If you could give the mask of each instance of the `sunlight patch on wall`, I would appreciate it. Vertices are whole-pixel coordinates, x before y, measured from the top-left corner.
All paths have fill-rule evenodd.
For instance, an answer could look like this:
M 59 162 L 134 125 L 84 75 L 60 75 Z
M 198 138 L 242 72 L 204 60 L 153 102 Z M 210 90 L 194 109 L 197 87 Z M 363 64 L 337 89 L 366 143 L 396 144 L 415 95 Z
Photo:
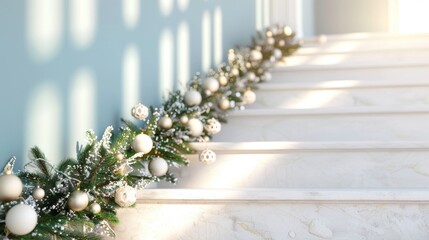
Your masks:
M 61 98 L 59 94 L 59 89 L 51 84 L 46 83 L 40 85 L 34 89 L 32 93 L 28 99 L 26 119 L 26 123 L 24 152 L 23 156 L 28 156 L 28 149 L 37 145 L 45 154 L 48 160 L 53 164 L 59 163 L 62 159 L 62 147 L 63 131 L 62 120 L 63 112 Z M 28 162 L 27 158 L 24 162 Z
M 130 114 L 130 110 L 135 104 L 139 102 L 140 72 L 140 59 L 138 49 L 134 44 L 131 44 L 126 47 L 123 57 L 122 74 L 122 116 L 127 116 Z
M 203 12 L 202 19 L 202 27 L 201 31 L 202 35 L 202 69 L 203 73 L 208 71 L 210 69 L 211 65 L 211 27 L 210 14 L 208 10 L 207 10 Z
M 177 33 L 177 73 L 178 87 L 181 91 L 186 89 L 186 84 L 190 79 L 190 40 L 189 27 L 186 22 L 181 22 L 178 28 Z
M 129 29 L 134 29 L 136 26 L 139 20 L 140 14 L 140 1 L 138 0 L 123 0 L 122 3 L 122 11 L 123 19 L 125 26 Z
M 223 37 L 222 14 L 222 10 L 219 6 L 215 8 L 214 13 L 214 18 L 213 16 L 214 22 L 214 63 L 217 65 L 221 63 L 222 63 L 223 53 Z
M 160 42 L 159 49 L 159 64 L 158 62 L 159 70 L 159 94 L 161 98 L 167 97 L 169 92 L 173 91 L 174 81 L 174 71 L 173 67 L 174 61 L 174 54 L 173 37 L 172 33 L 170 29 L 164 29 L 161 34 L 159 44 Z
M 263 9 L 262 0 L 255 0 L 255 7 L 256 13 L 255 11 L 256 29 L 257 31 L 261 31 L 263 28 L 263 20 L 262 16 L 263 14 L 262 7 Z
M 70 30 L 72 41 L 75 46 L 80 49 L 88 47 L 92 43 L 94 39 L 97 22 L 97 0 L 70 0 Z
M 28 0 L 26 8 L 27 12 L 27 41 L 29 52 L 37 61 L 46 61 L 52 59 L 58 51 L 61 44 L 63 29 L 64 5 L 62 0 Z
M 178 8 L 182 11 L 186 11 L 188 9 L 189 5 L 189 0 L 177 0 Z
M 72 79 L 72 84 L 70 89 L 69 108 L 69 139 L 68 148 L 69 146 L 68 156 L 76 156 L 76 144 L 77 140 L 81 144 L 86 144 L 86 131 L 90 129 L 96 129 L 95 125 L 96 121 L 94 113 L 96 112 L 96 84 L 93 72 L 85 68 L 77 70 Z
M 162 15 L 165 16 L 169 16 L 173 10 L 174 6 L 174 0 L 158 0 L 160 10 Z
M 263 0 L 263 26 L 264 28 L 269 26 L 270 24 L 270 0 Z
M 397 6 L 398 8 L 398 29 L 400 33 L 410 33 L 429 32 L 429 15 L 426 13 L 429 8 L 429 1 L 415 0 L 398 0 Z

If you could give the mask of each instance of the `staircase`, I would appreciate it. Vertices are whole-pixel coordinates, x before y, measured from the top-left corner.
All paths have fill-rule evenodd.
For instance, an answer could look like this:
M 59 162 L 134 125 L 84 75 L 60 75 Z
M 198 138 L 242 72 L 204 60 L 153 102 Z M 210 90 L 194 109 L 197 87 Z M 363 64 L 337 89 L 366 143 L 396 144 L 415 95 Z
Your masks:
M 180 180 L 177 186 L 161 185 L 164 189 L 147 189 L 141 192 L 136 208 L 120 209 L 122 223 L 116 227 L 119 239 L 247 239 L 426 239 L 429 235 L 429 120 L 429 35 L 352 34 L 305 40 L 304 46 L 294 55 L 273 70 L 273 81 L 260 85 L 257 102 L 246 110 L 232 113 L 227 124 L 211 143 L 194 145 L 198 150 L 209 148 L 217 152 L 217 161 L 211 165 L 199 164 L 197 155 L 191 157 L 191 166 L 175 171 Z

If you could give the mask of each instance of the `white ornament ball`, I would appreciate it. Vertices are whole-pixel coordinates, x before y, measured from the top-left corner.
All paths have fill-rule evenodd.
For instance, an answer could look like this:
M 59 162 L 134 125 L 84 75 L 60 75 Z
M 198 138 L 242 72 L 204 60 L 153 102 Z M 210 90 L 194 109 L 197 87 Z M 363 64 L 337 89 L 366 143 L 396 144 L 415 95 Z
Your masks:
M 18 204 L 11 208 L 6 214 L 5 223 L 8 230 L 15 235 L 20 236 L 28 234 L 33 231 L 37 224 L 38 216 L 34 208 L 28 205 L 24 204 Z
M 210 118 L 212 119 L 207 120 L 206 124 L 204 126 L 205 130 L 210 134 L 216 134 L 220 132 L 221 130 L 221 123 L 217 120 L 214 118 Z
M 88 205 L 89 201 L 89 198 L 87 193 L 79 190 L 75 190 L 77 191 L 72 192 L 68 199 L 67 204 L 70 209 L 77 212 L 80 211 L 84 210 Z
M 160 118 L 158 122 L 159 127 L 163 128 L 164 129 L 169 129 L 173 126 L 173 122 L 171 118 L 168 116 L 164 116 Z
M 253 93 L 253 91 L 249 89 L 245 91 L 243 95 L 243 103 L 246 104 L 251 104 L 255 102 L 256 100 L 256 95 L 254 91 Z
M 89 209 L 93 214 L 97 214 L 101 212 L 101 206 L 97 203 L 96 202 L 92 203 L 89 207 Z
M 166 160 L 160 157 L 155 157 L 157 158 L 152 159 L 149 164 L 149 169 L 150 173 L 154 176 L 160 177 L 165 175 L 167 172 L 169 168 L 168 164 Z
M 149 153 L 152 149 L 153 145 L 153 141 L 152 140 L 148 135 L 141 133 L 142 134 L 138 134 L 134 139 L 132 143 L 132 148 L 137 152 L 142 152 L 145 154 Z
M 276 48 L 273 50 L 273 55 L 276 59 L 280 59 L 282 56 L 283 55 L 281 50 Z
M 116 188 L 115 197 L 115 201 L 119 206 L 124 207 L 129 207 L 133 205 L 136 201 L 136 191 L 133 187 L 126 185 L 127 186 L 122 186 L 117 189 Z
M 285 42 L 282 38 L 281 40 L 279 40 L 278 44 L 280 47 L 284 47 L 286 43 Z
M 263 56 L 261 52 L 257 50 L 252 50 L 250 53 L 250 60 L 253 61 L 258 61 L 262 60 Z
M 239 71 L 237 68 L 233 68 L 231 71 L 232 75 L 237 76 L 238 76 L 240 72 Z
M 283 30 L 285 34 L 285 35 L 289 36 L 292 35 L 293 31 L 292 31 L 291 27 L 287 26 L 285 26 Z
M 196 137 L 200 136 L 203 132 L 204 126 L 203 128 L 203 124 L 199 119 L 193 118 L 188 121 L 188 125 L 189 131 L 191 136 Z
M 230 101 L 226 98 L 224 97 L 218 100 L 218 104 L 217 104 L 220 109 L 222 110 L 226 110 L 230 108 Z
M 263 75 L 263 80 L 266 81 L 270 81 L 272 78 L 272 74 L 271 73 L 267 71 L 267 73 L 266 71 Z
M 248 81 L 252 82 L 255 81 L 256 77 L 256 74 L 253 72 L 249 72 L 246 74 L 246 79 L 247 77 Z
M 275 39 L 271 37 L 268 37 L 266 40 L 267 44 L 272 45 L 276 44 L 275 43 Z
M 227 77 L 223 76 L 220 76 L 219 79 L 219 84 L 223 86 L 225 86 L 228 82 L 228 81 Z
M 216 155 L 214 151 L 207 149 L 201 152 L 199 157 L 200 161 L 206 164 L 211 164 L 215 162 L 216 160 Z
M 149 114 L 149 109 L 144 105 L 140 103 L 139 103 L 132 108 L 131 113 L 133 117 L 139 120 L 143 120 L 147 118 Z
M 206 79 L 205 80 L 203 84 L 203 88 L 212 92 L 216 92 L 219 88 L 219 83 L 217 79 L 211 77 Z
M 189 120 L 188 116 L 186 115 L 184 115 L 180 117 L 180 122 L 183 124 L 187 124 Z
M 11 174 L 5 174 L 1 176 L 0 177 L 0 201 L 7 201 L 14 200 L 18 199 L 22 192 L 23 186 L 22 182 L 18 176 Z
M 45 194 L 45 193 L 44 189 L 43 189 L 39 187 L 38 187 L 34 189 L 32 193 L 32 195 L 35 200 L 40 200 L 44 198 Z
M 184 102 L 185 100 L 186 105 L 191 106 L 198 105 L 200 104 L 202 100 L 202 96 L 201 96 L 200 92 L 199 92 L 195 90 L 189 90 L 189 91 L 185 93 L 184 98 Z

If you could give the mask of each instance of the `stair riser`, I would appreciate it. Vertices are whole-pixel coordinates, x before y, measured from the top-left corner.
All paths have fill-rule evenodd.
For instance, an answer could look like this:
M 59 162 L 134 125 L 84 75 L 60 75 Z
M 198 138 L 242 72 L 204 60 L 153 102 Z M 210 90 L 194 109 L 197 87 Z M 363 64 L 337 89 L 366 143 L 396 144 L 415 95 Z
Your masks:
M 297 115 L 293 114 L 279 115 L 264 115 L 260 113 L 253 115 L 240 115 L 236 114 L 229 117 L 228 123 L 222 125 L 222 133 L 215 136 L 213 141 L 234 141 L 232 142 L 247 141 L 399 141 L 424 141 L 429 140 L 429 128 L 427 126 L 429 122 L 429 113 L 425 112 L 423 113 L 405 112 L 407 113 L 381 113 L 337 114 L 333 113 L 327 114 L 321 114 Z
M 411 188 L 420 187 L 425 188 L 429 187 L 429 150 L 389 150 L 364 149 L 360 150 L 328 150 L 286 151 L 282 153 L 271 153 L 259 154 L 227 153 L 217 152 L 217 161 L 209 166 L 199 162 L 194 156 L 189 167 L 172 170 L 180 179 L 176 187 L 181 188 L 232 188 L 236 189 L 245 188 L 384 188 Z M 161 184 L 160 187 L 170 188 L 172 184 Z
M 263 108 L 305 109 L 332 107 L 379 106 L 397 106 L 420 105 L 429 105 L 429 86 L 400 87 L 358 88 L 330 89 L 317 89 L 317 84 L 315 84 L 315 89 L 285 90 L 280 89 L 276 90 L 268 90 L 260 89 L 257 93 L 257 100 L 255 104 L 248 106 L 252 109 Z
M 333 203 L 323 204 L 303 204 L 279 203 L 253 204 L 249 203 L 219 204 L 158 204 L 142 203 L 133 208 L 124 208 L 119 210 L 119 219 L 127 219 L 115 227 L 118 239 L 156 239 L 160 240 L 175 239 L 198 239 L 215 240 L 222 239 L 226 240 L 245 239 L 303 239 L 310 240 L 331 239 L 335 240 L 354 239 L 426 239 L 429 234 L 429 229 L 427 225 L 429 221 L 429 204 L 364 204 L 360 203 L 352 204 L 337 204 Z
M 282 82 L 280 83 L 289 82 L 319 82 L 325 80 L 368 80 L 368 78 L 376 80 L 384 80 L 382 81 L 390 80 L 394 81 L 409 80 L 409 81 L 425 79 L 429 78 L 429 65 L 425 66 L 382 67 L 372 68 L 348 68 L 326 69 L 327 70 L 319 69 L 320 70 L 312 69 L 300 70 L 298 71 L 293 69 L 275 70 L 273 73 L 273 82 Z

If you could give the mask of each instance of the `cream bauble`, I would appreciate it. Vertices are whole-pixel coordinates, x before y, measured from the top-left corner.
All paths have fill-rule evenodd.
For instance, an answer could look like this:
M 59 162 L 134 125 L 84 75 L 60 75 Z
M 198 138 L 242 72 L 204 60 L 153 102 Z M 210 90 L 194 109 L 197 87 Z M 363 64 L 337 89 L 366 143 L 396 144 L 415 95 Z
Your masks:
M 6 173 L 6 174 L 0 176 L 0 201 L 9 201 L 18 199 L 22 192 L 23 186 L 22 182 L 19 177 L 15 175 Z
M 280 59 L 282 56 L 283 55 L 281 50 L 277 48 L 276 47 L 273 51 L 272 55 L 273 53 L 273 55 L 276 59 Z
M 283 29 L 284 34 L 287 36 L 288 36 L 292 35 L 293 31 L 292 31 L 291 27 L 287 26 L 286 25 Z
M 203 129 L 203 124 L 199 119 L 193 118 L 189 120 L 187 125 L 188 125 L 190 135 L 194 137 L 196 137 L 200 136 L 203 132 L 204 128 Z
M 88 205 L 89 201 L 89 198 L 87 193 L 79 190 L 75 190 L 77 191 L 72 192 L 69 197 L 67 202 L 68 208 L 76 212 L 84 210 Z
M 101 206 L 97 203 L 96 202 L 92 203 L 89 207 L 89 209 L 93 214 L 97 214 L 101 212 Z
M 220 132 L 221 130 L 221 123 L 217 120 L 215 118 L 211 118 L 210 120 L 209 118 L 204 126 L 204 129 L 210 134 L 216 134 Z
M 256 100 L 256 94 L 251 90 L 249 89 L 245 91 L 243 95 L 243 103 L 246 104 L 251 104 L 255 102 Z
M 206 79 L 205 80 L 203 84 L 203 88 L 212 92 L 212 93 L 217 91 L 219 88 L 219 84 L 218 80 L 212 77 L 210 77 Z
M 34 208 L 28 205 L 24 204 L 19 204 L 14 206 L 8 211 L 6 215 L 5 222 L 7 229 L 13 234 L 19 236 L 26 235 L 33 231 L 37 224 L 38 216 Z
M 147 118 L 149 114 L 149 109 L 144 105 L 140 103 L 139 103 L 132 108 L 131 113 L 133 117 L 139 120 L 143 120 Z
M 255 81 L 256 77 L 256 74 L 253 72 L 248 72 L 246 75 L 246 79 L 251 82 Z
M 160 177 L 165 175 L 168 171 L 169 167 L 167 161 L 164 159 L 160 157 L 156 157 L 151 160 L 148 167 L 151 174 L 154 176 Z
M 149 153 L 152 149 L 153 145 L 153 141 L 152 140 L 148 135 L 141 133 L 142 134 L 138 134 L 134 139 L 132 143 L 132 148 L 137 152 L 141 152 L 145 154 Z
M 250 57 L 249 55 L 251 61 L 258 61 L 262 60 L 263 56 L 261 52 L 258 50 L 251 50 L 250 55 Z
M 270 72 L 266 71 L 263 75 L 262 77 L 263 81 L 270 81 L 272 78 L 272 74 Z
M 215 162 L 216 160 L 216 155 L 214 151 L 208 149 L 201 151 L 199 158 L 200 161 L 206 164 L 211 164 Z
M 180 122 L 183 124 L 187 124 L 189 120 L 188 116 L 186 115 L 184 115 L 180 117 Z
M 35 200 L 40 200 L 44 198 L 45 194 L 45 193 L 44 189 L 43 189 L 39 187 L 38 187 L 34 189 L 32 193 L 32 195 Z
M 279 40 L 278 44 L 280 47 L 284 47 L 286 43 L 285 42 L 282 38 L 281 40 Z
M 267 44 L 272 45 L 276 44 L 275 43 L 275 39 L 271 37 L 268 37 L 266 40 Z
M 161 117 L 158 122 L 158 126 L 164 129 L 169 129 L 173 126 L 173 122 L 171 118 L 170 117 L 166 115 L 166 116 Z
M 240 72 L 239 71 L 237 68 L 232 68 L 231 70 L 231 74 L 235 76 L 238 76 Z
M 220 76 L 219 79 L 219 83 L 222 87 L 223 86 L 227 85 L 228 81 L 227 77 L 223 76 Z
M 230 108 L 230 101 L 225 97 L 223 97 L 218 100 L 218 104 L 217 104 L 220 109 L 222 110 L 226 110 Z
M 116 188 L 115 197 L 115 201 L 119 206 L 124 207 L 129 207 L 133 205 L 136 201 L 136 191 L 133 187 L 126 185 L 127 186 L 122 186 L 117 189 Z
M 187 91 L 184 96 L 184 100 L 186 104 L 186 105 L 191 106 L 199 105 L 200 104 L 202 100 L 202 96 L 201 96 L 200 92 L 199 92 L 195 90 L 191 89 L 192 90 Z

